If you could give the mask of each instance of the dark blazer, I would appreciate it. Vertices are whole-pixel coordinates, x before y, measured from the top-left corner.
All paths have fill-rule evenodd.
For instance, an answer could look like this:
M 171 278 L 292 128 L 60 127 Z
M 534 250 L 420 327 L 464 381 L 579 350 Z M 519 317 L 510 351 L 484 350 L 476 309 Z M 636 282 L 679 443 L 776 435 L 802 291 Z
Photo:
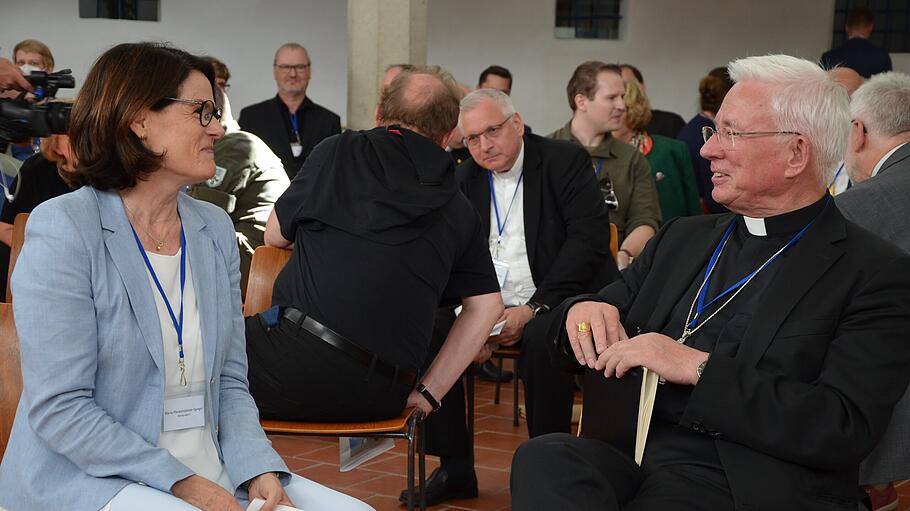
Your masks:
M 910 257 L 866 230 L 844 219 L 832 202 L 795 246 L 780 260 L 783 265 L 765 290 L 751 319 L 740 333 L 741 342 L 736 357 L 712 356 L 692 393 L 679 425 L 713 436 L 738 510 L 856 510 L 858 465 L 882 436 L 894 406 L 908 384 L 910 357 L 905 334 L 910 328 Z M 732 214 L 678 218 L 666 224 L 618 281 L 589 298 L 611 303 L 620 309 L 626 331 L 660 331 L 668 322 L 673 308 L 694 280 L 702 277 L 706 263 L 732 218 Z M 557 356 L 568 362 L 564 329 Z
M 892 62 L 888 51 L 865 38 L 855 37 L 846 40 L 842 46 L 830 50 L 824 53 L 821 58 L 821 63 L 824 68 L 829 69 L 839 65 L 853 69 L 862 76 L 867 79 L 876 74 L 892 70 Z
M 687 123 L 681 116 L 673 112 L 658 110 L 652 110 L 652 116 L 651 120 L 644 130 L 651 134 L 664 136 L 670 138 L 676 138 Z
M 242 130 L 259 136 L 281 160 L 290 179 L 293 179 L 300 167 L 314 147 L 325 138 L 340 133 L 340 116 L 306 98 L 300 108 L 302 125 L 301 139 L 302 151 L 300 157 L 295 158 L 290 148 L 289 121 L 287 117 L 287 110 L 281 103 L 280 99 L 277 95 L 271 99 L 242 108 L 238 122 Z
M 533 279 L 537 290 L 531 300 L 553 308 L 567 297 L 582 293 L 594 292 L 618 277 L 618 271 L 609 250 L 610 234 L 608 213 L 592 170 L 590 156 L 581 146 L 569 142 L 557 141 L 527 133 L 524 137 L 524 159 L 522 185 L 525 234 L 528 257 Z M 490 191 L 487 171 L 470 159 L 460 165 L 456 172 L 456 180 L 481 216 L 483 232 L 490 233 Z

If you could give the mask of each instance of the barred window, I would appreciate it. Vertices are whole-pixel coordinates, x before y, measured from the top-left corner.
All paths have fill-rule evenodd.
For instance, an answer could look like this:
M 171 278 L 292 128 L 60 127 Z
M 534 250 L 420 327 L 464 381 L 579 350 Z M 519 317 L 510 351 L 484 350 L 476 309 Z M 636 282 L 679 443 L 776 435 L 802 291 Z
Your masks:
M 619 39 L 620 34 L 621 8 L 622 0 L 556 0 L 555 37 L 561 39 Z
M 875 15 L 874 30 L 869 40 L 892 53 L 903 53 L 910 52 L 910 0 L 836 0 L 834 16 L 833 39 L 833 47 L 839 47 L 846 41 L 847 37 L 844 28 L 847 15 L 852 8 L 858 6 L 865 6 L 872 10 Z
M 160 5 L 159 0 L 79 0 L 79 18 L 98 18 L 132 20 L 149 21 L 159 21 Z

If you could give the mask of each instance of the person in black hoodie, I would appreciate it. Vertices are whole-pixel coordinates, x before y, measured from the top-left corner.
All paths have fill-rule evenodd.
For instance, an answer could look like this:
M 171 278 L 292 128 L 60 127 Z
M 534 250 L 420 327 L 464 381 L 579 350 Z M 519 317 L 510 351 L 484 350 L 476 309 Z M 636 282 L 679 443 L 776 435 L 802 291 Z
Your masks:
M 275 282 L 272 309 L 246 320 L 250 389 L 263 418 L 308 421 L 357 421 L 386 419 L 400 414 L 406 406 L 416 406 L 429 414 L 482 348 L 503 308 L 497 281 L 478 214 L 455 185 L 453 159 L 443 150 L 457 123 L 459 92 L 451 76 L 435 67 L 403 72 L 383 91 L 375 130 L 345 132 L 319 143 L 276 206 L 266 226 L 265 244 L 293 248 L 293 254 Z M 437 306 L 460 302 L 464 308 L 445 342 L 425 374 L 419 373 L 428 355 Z

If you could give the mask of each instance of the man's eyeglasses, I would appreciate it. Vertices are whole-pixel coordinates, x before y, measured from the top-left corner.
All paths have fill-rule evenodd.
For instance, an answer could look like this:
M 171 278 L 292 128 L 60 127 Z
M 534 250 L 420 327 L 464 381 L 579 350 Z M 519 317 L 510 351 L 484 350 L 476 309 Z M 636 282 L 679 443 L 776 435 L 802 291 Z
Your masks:
M 712 136 L 716 135 L 722 148 L 728 150 L 735 149 L 735 139 L 738 137 L 752 137 L 782 135 L 802 135 L 801 133 L 792 131 L 737 131 L 729 127 L 723 127 L 716 129 L 705 125 L 702 129 L 703 140 L 706 144 Z
M 480 134 L 470 135 L 462 139 L 464 145 L 470 148 L 477 148 L 480 144 L 482 136 L 488 140 L 494 140 L 500 136 L 503 128 L 512 118 L 515 114 L 513 113 L 500 123 L 489 127 Z
M 214 117 L 220 121 L 222 117 L 222 110 L 216 107 L 215 103 L 210 100 L 194 100 L 168 97 L 164 100 L 199 106 L 196 112 L 199 116 L 199 123 L 204 127 L 208 127 Z
M 302 73 L 310 68 L 310 64 L 288 65 L 283 64 L 274 66 L 283 73 L 286 74 L 290 73 L 292 70 L 298 73 Z

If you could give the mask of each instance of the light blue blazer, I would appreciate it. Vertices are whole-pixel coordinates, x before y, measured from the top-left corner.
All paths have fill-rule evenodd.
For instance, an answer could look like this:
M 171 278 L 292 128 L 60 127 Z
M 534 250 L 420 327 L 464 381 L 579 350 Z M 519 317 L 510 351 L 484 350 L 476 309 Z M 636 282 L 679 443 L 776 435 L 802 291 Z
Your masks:
M 12 511 L 48 509 L 98 510 L 126 485 L 136 481 L 164 491 L 193 473 L 166 450 L 156 446 L 162 424 L 164 391 L 164 350 L 154 293 L 118 193 L 85 187 L 39 205 L 28 220 L 25 243 L 12 278 L 15 319 L 20 339 L 24 387 L 8 447 L 0 467 L 0 506 Z M 260 428 L 257 408 L 248 391 L 244 328 L 239 287 L 239 258 L 233 225 L 227 215 L 217 207 L 180 194 L 178 202 L 199 310 L 209 391 L 207 400 L 215 443 L 235 487 L 267 471 L 287 472 L 287 468 Z

